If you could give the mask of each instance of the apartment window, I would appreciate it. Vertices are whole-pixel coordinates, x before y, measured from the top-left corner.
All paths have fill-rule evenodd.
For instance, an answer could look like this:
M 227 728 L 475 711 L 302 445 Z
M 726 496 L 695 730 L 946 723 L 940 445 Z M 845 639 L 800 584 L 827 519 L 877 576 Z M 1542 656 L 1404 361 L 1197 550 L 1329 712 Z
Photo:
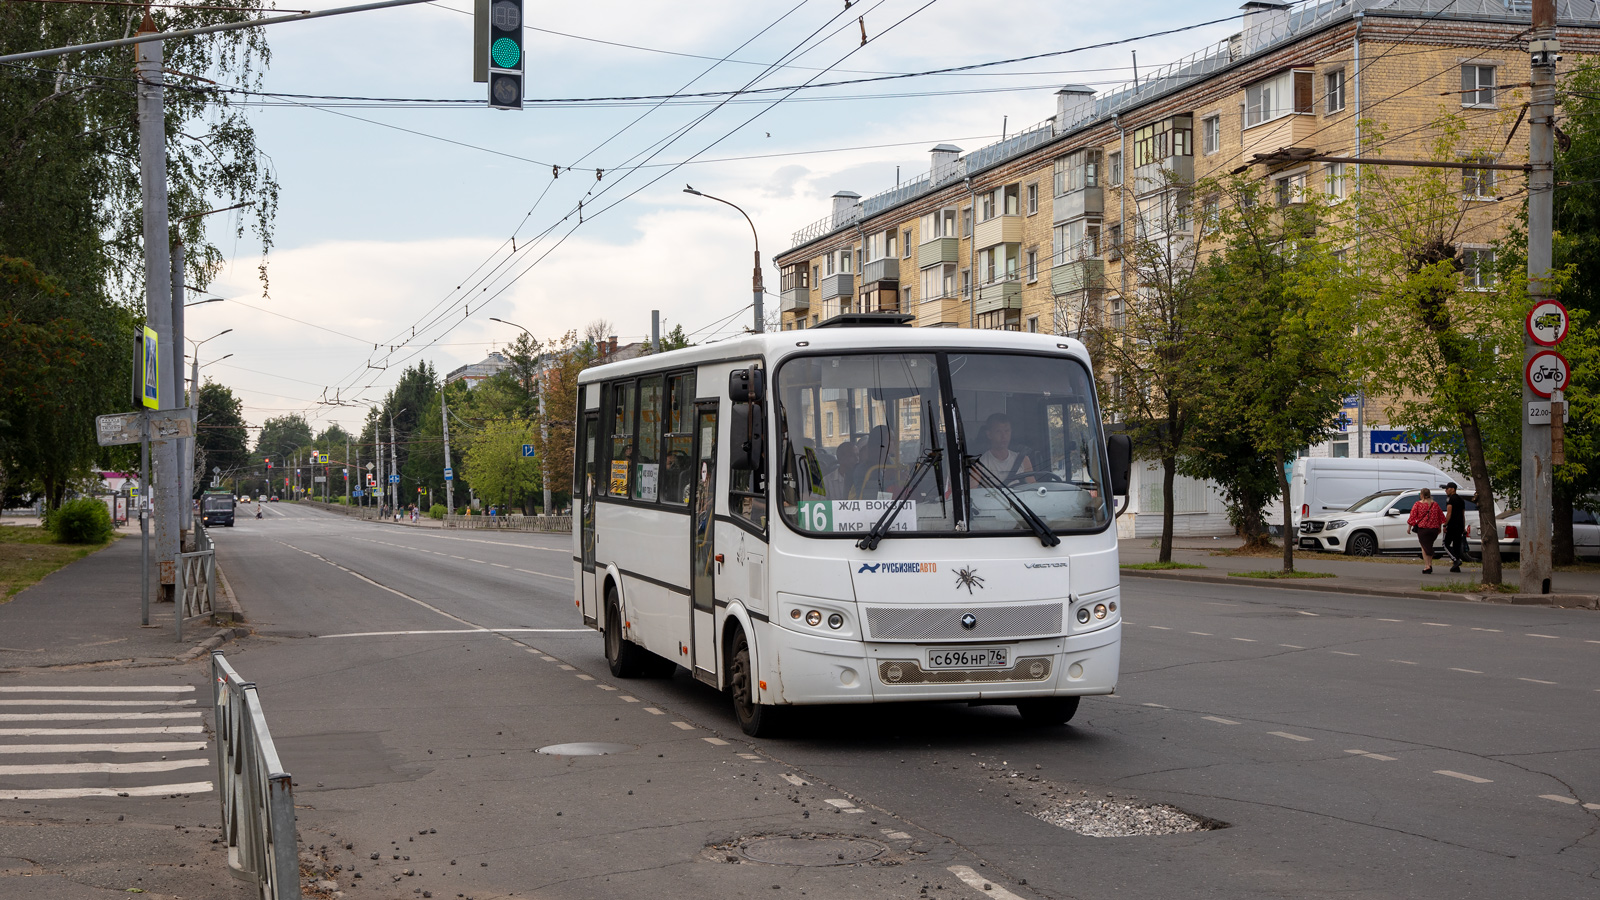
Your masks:
M 1096 220 L 1079 220 L 1056 226 L 1053 233 L 1053 241 L 1056 253 L 1054 264 L 1058 265 L 1075 260 L 1097 258 L 1100 254 L 1101 224 Z
M 1341 68 L 1324 74 L 1325 92 L 1325 112 L 1330 114 L 1342 111 L 1345 107 L 1345 71 Z
M 810 284 L 808 276 L 809 272 L 805 265 L 784 267 L 781 271 L 781 291 L 786 291 L 809 288 Z
M 1173 157 L 1192 156 L 1192 116 L 1175 116 L 1138 129 L 1134 133 L 1134 166 L 1138 167 L 1160 162 Z
M 960 269 L 960 287 L 961 297 L 965 298 L 970 296 L 971 292 L 971 273 L 970 269 Z
M 1468 288 L 1482 290 L 1493 288 L 1496 282 L 1495 264 L 1496 260 L 1495 251 L 1488 249 L 1465 249 L 1460 254 L 1463 284 Z
M 1039 192 L 1037 183 L 1030 183 L 1027 187 L 1027 215 L 1033 215 L 1039 212 Z
M 1107 160 L 1108 164 L 1108 174 L 1111 186 L 1120 186 L 1123 181 L 1123 156 L 1121 151 L 1110 153 Z
M 814 263 L 811 267 L 811 283 L 814 284 L 818 282 L 820 278 L 819 267 Z
M 863 250 L 860 248 L 856 248 L 853 253 L 855 264 L 855 270 L 859 272 L 863 263 Z M 851 252 L 845 250 L 842 271 L 847 273 L 852 271 L 850 264 Z
M 1002 190 L 1002 206 L 1004 215 L 1013 216 L 1020 214 L 1021 187 L 1019 183 L 1005 186 Z
M 921 217 L 922 234 L 925 242 L 941 238 L 956 236 L 957 209 L 950 207 Z
M 1203 200 L 1200 226 L 1202 230 L 1216 229 L 1220 224 L 1220 202 L 1218 198 L 1213 196 Z
M 913 288 L 910 286 L 901 287 L 901 301 L 900 311 L 904 312 L 910 309 L 913 302 Z
M 825 258 L 826 274 L 830 276 L 834 274 L 836 254 L 830 252 Z
M 1120 329 L 1124 326 L 1124 312 L 1122 299 L 1118 297 L 1112 297 L 1109 302 L 1111 323 L 1113 328 Z
M 1035 316 L 1030 316 L 1027 321 L 1027 331 L 1030 333 L 1038 333 L 1039 329 L 1039 318 L 1036 314 Z
M 1469 199 L 1493 199 L 1495 195 L 1495 169 L 1482 169 L 1466 168 L 1462 170 L 1463 186 L 1463 196 Z M 1480 157 L 1478 158 L 1468 158 L 1466 162 L 1493 163 L 1493 157 Z
M 996 196 L 995 192 L 990 192 L 983 195 L 981 204 L 982 221 L 986 221 L 996 216 Z
M 955 296 L 956 266 L 951 263 L 922 269 L 921 273 L 922 289 L 921 296 L 924 301 Z
M 1070 153 L 1056 160 L 1054 164 L 1054 180 L 1055 194 L 1059 196 L 1088 187 L 1099 187 L 1102 167 L 1102 151 L 1095 149 L 1085 149 Z
M 1346 197 L 1346 163 L 1330 163 L 1325 167 L 1326 193 L 1331 201 L 1338 202 Z
M 1303 202 L 1301 195 L 1304 189 L 1304 174 L 1297 174 L 1276 179 L 1274 184 L 1276 205 L 1281 208 Z
M 1119 223 L 1109 226 L 1107 246 L 1108 254 L 1112 260 L 1121 259 L 1123 237 L 1123 226 Z
M 1463 107 L 1494 107 L 1496 103 L 1496 67 L 1492 65 L 1481 65 L 1469 64 L 1463 66 L 1461 72 L 1461 102 Z
M 1219 115 L 1212 115 L 1202 120 L 1203 153 L 1207 155 L 1219 152 L 1221 139 L 1221 123 Z
M 1027 282 L 1031 284 L 1038 280 L 1037 269 L 1037 249 L 1030 249 L 1026 252 L 1025 261 L 1025 267 Z
M 1303 71 L 1288 71 L 1246 88 L 1245 127 L 1249 128 L 1294 113 L 1313 113 L 1312 73 Z
M 912 231 L 909 229 L 903 229 L 902 234 L 901 246 L 902 250 L 902 258 L 909 259 L 912 254 Z
M 971 237 L 973 233 L 973 208 L 969 206 L 961 208 L 962 234 L 963 237 Z

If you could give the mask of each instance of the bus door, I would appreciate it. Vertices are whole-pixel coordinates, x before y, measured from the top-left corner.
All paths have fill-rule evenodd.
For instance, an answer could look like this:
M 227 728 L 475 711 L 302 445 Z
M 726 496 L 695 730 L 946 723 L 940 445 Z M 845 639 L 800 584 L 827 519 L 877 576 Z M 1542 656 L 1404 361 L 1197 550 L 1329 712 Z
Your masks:
M 692 626 L 691 671 L 697 679 L 716 685 L 718 662 L 714 603 L 715 529 L 717 402 L 696 405 L 696 417 L 694 457 L 696 466 L 691 503 L 691 576 L 690 593 Z
M 597 603 L 598 579 L 595 572 L 596 526 L 595 520 L 597 435 L 599 417 L 597 412 L 588 412 L 583 419 L 583 455 L 581 473 L 580 521 L 581 533 L 581 583 L 579 592 L 582 604 L 582 613 L 585 623 L 593 625 L 597 622 Z

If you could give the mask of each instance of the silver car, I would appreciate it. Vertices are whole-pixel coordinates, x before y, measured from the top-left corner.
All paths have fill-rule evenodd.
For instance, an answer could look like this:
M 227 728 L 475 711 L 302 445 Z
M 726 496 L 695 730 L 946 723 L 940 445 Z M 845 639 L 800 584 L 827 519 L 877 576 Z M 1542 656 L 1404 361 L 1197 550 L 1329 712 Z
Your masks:
M 1401 553 L 1420 556 L 1420 548 L 1416 535 L 1409 532 L 1407 521 L 1412 507 L 1420 497 L 1420 489 L 1378 491 L 1361 499 L 1344 511 L 1301 520 L 1297 545 L 1303 550 L 1325 550 L 1359 556 Z M 1476 507 L 1471 500 L 1466 500 L 1466 511 L 1470 519 L 1475 516 Z M 1433 498 L 1442 505 L 1444 493 L 1436 490 Z M 1442 545 L 1436 542 L 1435 555 L 1443 555 Z
M 1575 555 L 1580 558 L 1589 557 L 1600 557 L 1600 519 L 1595 510 L 1574 507 L 1573 511 L 1572 526 Z M 1502 556 L 1517 556 L 1520 552 L 1520 512 L 1508 515 L 1497 521 Z M 1477 554 L 1481 552 L 1481 542 L 1469 532 L 1467 544 L 1470 553 Z

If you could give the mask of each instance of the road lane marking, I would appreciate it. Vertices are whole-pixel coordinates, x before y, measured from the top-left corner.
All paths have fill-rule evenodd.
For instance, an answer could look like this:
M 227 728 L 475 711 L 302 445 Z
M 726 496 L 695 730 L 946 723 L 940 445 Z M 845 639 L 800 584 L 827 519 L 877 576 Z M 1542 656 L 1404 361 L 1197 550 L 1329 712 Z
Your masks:
M 72 799 L 93 797 L 150 796 L 161 796 L 177 794 L 207 793 L 214 789 L 210 781 L 117 788 L 105 788 L 101 787 L 83 788 L 17 790 L 0 789 L 0 800 L 31 800 Z
M 0 775 L 34 775 L 102 773 L 100 774 L 159 772 L 214 765 L 214 761 L 209 759 L 191 759 L 187 760 L 153 761 L 122 763 L 80 763 L 21 765 L 0 765 Z
M 552 662 L 556 662 L 556 659 L 553 657 L 541 655 L 541 660 L 546 661 Z
M 984 896 L 1001 900 L 1022 900 L 1022 898 L 999 884 L 978 874 L 971 867 L 957 865 L 948 867 L 949 871 L 970 887 L 978 891 Z
M 460 624 L 471 627 L 480 627 L 475 623 L 449 613 L 433 605 L 378 582 L 362 574 L 345 568 L 315 553 L 303 549 L 282 541 L 275 542 L 336 567 L 373 586 L 407 600 Z
M 483 560 L 475 559 L 470 559 L 469 557 L 469 561 L 480 564 L 487 564 L 487 562 Z
M 1559 639 L 1559 636 L 1531 633 L 1527 633 L 1525 636 L 1536 638 L 1551 639 Z
M 619 695 L 619 699 L 625 702 L 632 703 L 636 703 L 641 702 L 636 698 L 631 696 L 625 695 Z
M 1311 738 L 1286 732 L 1277 731 L 1273 731 L 1268 734 L 1300 742 L 1309 742 L 1314 739 Z
M 1452 627 L 1451 625 L 1444 623 L 1424 622 L 1420 623 L 1428 626 L 1439 627 Z
M 1296 649 L 1307 649 L 1301 646 L 1289 644 L 1279 644 L 1278 646 L 1287 648 Z
M 1153 625 L 1149 628 L 1160 630 L 1173 630 L 1169 627 L 1163 626 L 1157 626 Z
M 331 634 L 317 636 L 321 638 L 335 638 L 450 634 L 491 634 L 514 633 L 578 633 L 592 630 L 585 628 L 479 628 L 390 631 Z
M 681 730 L 696 730 L 696 727 L 686 722 L 677 721 L 670 723 Z
M 154 734 L 195 734 L 204 732 L 203 726 L 196 725 L 190 726 L 167 725 L 163 726 L 116 728 L 61 728 L 45 727 L 23 728 L 0 728 L 0 736 L 15 737 L 42 737 L 74 735 L 79 736 L 95 735 L 100 736 Z
M 582 673 L 578 673 L 575 677 L 581 680 L 591 681 L 595 680 L 593 676 Z
M 1379 754 L 1357 749 L 1345 750 L 1346 753 L 1358 755 L 1377 760 L 1384 761 L 1396 761 L 1395 757 Z
M 1389 660 L 1392 662 L 1409 665 L 1418 665 L 1418 663 L 1412 661 L 1400 660 L 1397 659 L 1393 660 Z
M 1457 772 L 1450 770 L 1435 770 L 1434 774 L 1438 774 L 1467 781 L 1476 784 L 1481 784 L 1492 783 L 1492 780 Z
M 1380 618 L 1376 621 L 1395 623 L 1403 622 L 1403 620 L 1397 619 L 1384 618 Z
M 1450 670 L 1470 674 L 1483 674 L 1483 671 L 1474 670 L 1463 668 L 1451 667 Z
M 1237 725 L 1241 724 L 1240 722 L 1215 716 L 1204 716 L 1203 719 L 1212 722 L 1225 725 Z
M 1310 616 L 1314 617 L 1318 617 L 1321 615 L 1303 610 L 1298 610 L 1297 612 L 1302 615 Z
M 1206 636 L 1213 636 L 1209 633 L 1195 631 L 1188 632 L 1193 635 Z
M 566 664 L 562 664 L 558 667 L 565 671 L 575 671 L 575 667 Z
M 664 715 L 663 711 L 659 709 L 651 707 L 646 707 L 645 710 L 647 712 L 654 715 Z
M 616 691 L 619 689 L 617 687 L 610 685 L 601 683 L 596 685 L 600 689 L 608 691 Z
M 519 568 L 515 568 L 515 571 L 521 572 L 527 574 L 531 574 L 540 576 L 569 582 L 573 582 L 572 578 L 563 576 L 555 575 Z
M 1473 627 L 1471 630 L 1483 632 L 1498 633 L 1502 633 L 1502 629 L 1493 629 L 1487 628 Z
M 0 686 L 0 693 L 38 693 L 42 692 L 55 693 L 189 693 L 196 689 L 192 686 L 158 685 L 134 686 L 99 686 L 76 685 L 72 686 Z
M 894 840 L 911 840 L 911 835 L 908 833 L 899 831 L 885 830 L 884 833 L 887 838 Z
M 1579 801 L 1577 799 L 1560 795 L 1549 794 L 1539 795 L 1540 798 L 1554 801 L 1570 805 L 1578 805 Z
M 1583 807 L 1588 810 L 1600 810 L 1600 803 L 1584 803 Z
M 1143 706 L 1162 709 L 1170 709 L 1170 707 L 1155 703 L 1151 703 L 1147 702 L 1142 704 Z
M 0 714 L 0 722 L 35 721 L 93 721 L 159 719 L 172 718 L 199 718 L 203 713 L 199 711 L 171 711 L 167 712 L 124 713 L 109 712 L 99 713 L 49 713 L 27 714 Z
M 725 746 L 729 745 L 729 741 L 714 737 L 703 738 L 704 741 L 715 746 Z
M 1330 651 L 1331 653 L 1339 655 L 1351 656 L 1352 657 L 1359 656 L 1359 654 L 1351 652 L 1343 651 Z
M 843 799 L 825 799 L 824 802 L 829 805 L 839 809 L 844 809 L 851 808 L 855 806 L 851 801 Z
M 793 786 L 799 787 L 809 785 L 809 782 L 794 774 L 790 773 L 782 773 L 780 777 Z
M 88 700 L 66 699 L 0 699 L 0 705 L 9 706 L 187 706 L 197 704 L 195 699 L 175 700 L 163 699 L 141 700 Z
M 1239 637 L 1230 638 L 1235 641 L 1248 642 L 1257 642 L 1256 639 L 1243 638 Z
M 1517 679 L 1527 682 L 1548 685 L 1553 685 L 1557 684 L 1556 682 L 1530 678 L 1524 677 L 1520 677 Z
M 764 761 L 761 757 L 755 754 L 745 753 L 737 753 L 738 756 L 743 759 L 751 761 L 760 762 Z
M 461 556 L 455 555 L 451 555 L 451 558 L 461 560 L 466 560 L 467 558 Z
M 79 744 L 28 744 L 0 745 L 0 754 L 65 753 L 83 752 L 130 753 L 155 753 L 205 750 L 207 742 L 172 741 L 166 742 L 87 743 Z
M 511 568 L 511 567 L 503 564 L 495 563 L 489 563 L 493 566 L 503 568 Z

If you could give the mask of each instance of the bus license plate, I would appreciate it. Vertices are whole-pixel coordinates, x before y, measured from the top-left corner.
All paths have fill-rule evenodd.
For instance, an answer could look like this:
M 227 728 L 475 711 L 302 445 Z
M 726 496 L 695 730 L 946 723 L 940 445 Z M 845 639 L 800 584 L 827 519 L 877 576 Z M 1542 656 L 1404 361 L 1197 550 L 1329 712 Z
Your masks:
M 1009 666 L 1009 652 L 1007 648 L 966 648 L 947 650 L 929 650 L 927 656 L 928 669 L 1005 668 Z

